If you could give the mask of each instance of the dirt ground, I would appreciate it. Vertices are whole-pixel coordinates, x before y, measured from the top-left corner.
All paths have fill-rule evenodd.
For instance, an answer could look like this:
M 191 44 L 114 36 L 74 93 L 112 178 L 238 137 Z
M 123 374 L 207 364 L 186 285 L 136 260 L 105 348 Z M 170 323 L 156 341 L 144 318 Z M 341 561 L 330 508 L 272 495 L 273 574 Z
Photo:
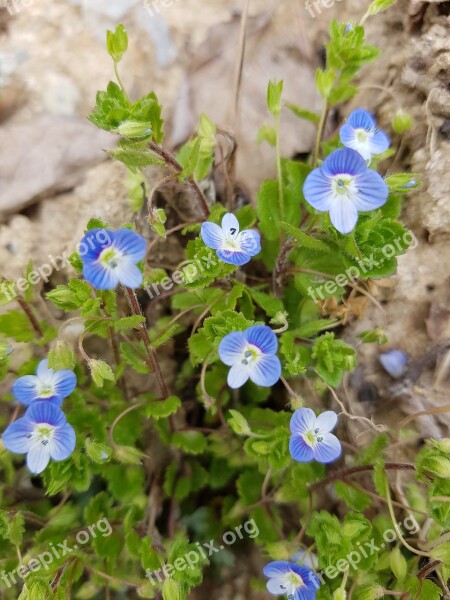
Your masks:
M 334 17 L 346 22 L 360 17 L 369 3 L 361 0 L 337 0 L 312 18 L 302 0 L 251 0 L 239 107 L 236 112 L 233 85 L 236 61 L 239 54 L 239 22 L 245 2 L 236 0 L 75 0 L 16 0 L 16 14 L 0 9 L 0 255 L 2 276 L 19 278 L 30 256 L 37 266 L 48 262 L 48 256 L 72 252 L 88 219 L 96 215 L 116 225 L 130 220 L 123 168 L 107 160 L 104 150 L 115 142 L 86 121 L 98 91 L 113 78 L 112 64 L 104 48 L 105 30 L 122 21 L 129 31 L 130 47 L 120 71 L 131 97 L 154 90 L 165 105 L 169 143 L 176 146 L 188 138 L 202 111 L 238 139 L 237 183 L 245 199 L 253 203 L 260 180 L 274 174 L 273 153 L 255 143 L 255 132 L 266 119 L 265 90 L 268 79 L 286 79 L 286 98 L 312 110 L 320 110 L 320 101 L 313 89 L 315 67 L 321 64 L 329 21 Z M 345 337 L 355 343 L 358 332 L 379 326 L 388 332 L 390 347 L 401 348 L 411 356 L 411 367 L 401 383 L 392 381 L 378 366 L 378 346 L 358 344 L 360 366 L 347 382 L 347 394 L 353 412 L 381 422 L 394 422 L 410 414 L 449 403 L 448 379 L 450 330 L 450 1 L 400 0 L 394 8 L 367 22 L 368 40 L 382 49 L 381 59 L 364 71 L 361 93 L 341 114 L 331 114 L 326 133 L 332 134 L 338 120 L 358 104 L 376 113 L 382 126 L 388 129 L 392 117 L 400 107 L 414 115 L 414 127 L 402 140 L 391 171 L 411 170 L 422 175 L 423 187 L 409 196 L 403 218 L 418 240 L 418 245 L 399 260 L 398 274 L 389 280 L 373 282 L 362 315 L 350 318 Z M 311 152 L 315 129 L 286 115 L 283 124 L 283 153 L 292 156 Z M 238 567 L 214 594 L 215 600 L 250 599 L 248 576 Z M 449 417 L 446 413 L 419 418 L 422 435 L 449 436 Z M 362 393 L 370 382 L 378 392 L 367 401 Z M 357 425 L 348 434 L 361 444 Z M 68 273 L 67 267 L 54 277 L 63 279 Z M 207 597 L 204 589 L 198 597 Z

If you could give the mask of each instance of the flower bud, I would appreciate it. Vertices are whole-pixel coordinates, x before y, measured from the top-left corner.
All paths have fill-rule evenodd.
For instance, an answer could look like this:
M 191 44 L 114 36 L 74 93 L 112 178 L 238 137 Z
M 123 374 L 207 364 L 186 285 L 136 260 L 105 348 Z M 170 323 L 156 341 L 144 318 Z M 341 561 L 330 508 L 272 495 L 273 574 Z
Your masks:
M 397 111 L 397 112 L 392 121 L 392 128 L 396 134 L 401 134 L 411 129 L 413 125 L 413 120 L 411 115 L 401 109 Z
M 128 120 L 121 123 L 113 132 L 125 137 L 132 138 L 141 138 L 146 136 L 151 133 L 151 128 L 148 123 L 136 121 Z
M 409 360 L 407 354 L 402 351 L 397 349 L 393 349 L 380 355 L 379 360 L 385 370 L 394 378 L 399 378 L 406 372 L 406 368 Z

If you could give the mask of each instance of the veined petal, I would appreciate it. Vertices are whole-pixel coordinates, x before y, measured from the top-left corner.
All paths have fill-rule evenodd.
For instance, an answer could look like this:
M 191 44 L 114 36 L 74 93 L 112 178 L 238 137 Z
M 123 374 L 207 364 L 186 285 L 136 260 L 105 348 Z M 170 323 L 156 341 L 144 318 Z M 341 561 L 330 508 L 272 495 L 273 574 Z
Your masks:
M 290 429 L 293 434 L 300 434 L 304 433 L 309 430 L 313 429 L 316 420 L 316 416 L 314 412 L 311 408 L 297 408 L 293 414 L 290 421 Z
M 274 355 L 264 355 L 248 365 L 250 379 L 256 384 L 265 387 L 270 387 L 277 383 L 281 375 L 281 364 L 279 358 Z
M 272 561 L 266 565 L 263 569 L 263 573 L 266 577 L 273 578 L 279 577 L 285 575 L 290 572 L 292 563 L 285 561 Z
M 6 449 L 11 452 L 20 454 L 28 452 L 34 442 L 32 436 L 34 429 L 34 424 L 29 419 L 22 417 L 17 420 L 7 427 L 2 436 L 3 443 Z
M 261 250 L 261 240 L 260 235 L 257 231 L 253 230 L 243 230 L 238 236 L 237 241 L 241 248 L 241 250 L 251 256 L 257 255 Z
M 86 232 L 79 245 L 79 252 L 82 259 L 85 264 L 95 261 L 103 250 L 110 245 L 112 238 L 112 231 L 100 228 L 95 228 Z M 108 237 L 110 241 L 108 244 Z
M 368 136 L 363 142 L 357 139 L 356 131 L 348 125 L 344 125 L 341 129 L 340 133 L 340 137 L 341 141 L 346 147 L 354 150 L 358 152 L 363 158 L 366 161 L 370 160 L 372 155 L 371 148 L 371 140 Z
M 324 175 L 333 177 L 337 175 L 349 175 L 353 176 L 364 172 L 368 169 L 366 163 L 362 156 L 355 150 L 348 148 L 341 148 L 331 153 L 324 161 L 321 167 L 321 169 Z
M 311 462 L 314 458 L 314 453 L 312 448 L 306 443 L 301 435 L 295 434 L 291 436 L 289 443 L 289 451 L 293 459 L 297 461 L 302 463 Z
M 28 405 L 39 397 L 38 388 L 39 382 L 38 377 L 32 375 L 28 375 L 18 378 L 12 386 L 12 392 L 17 401 L 24 405 Z
M 57 427 L 63 426 L 66 422 L 66 417 L 61 409 L 53 403 L 45 401 L 37 401 L 32 404 L 27 411 L 25 417 L 34 423 L 40 424 L 45 423 Z
M 335 197 L 332 202 L 330 208 L 330 218 L 333 225 L 340 233 L 345 234 L 351 232 L 354 228 L 358 219 L 358 212 L 355 203 L 346 197 Z
M 139 267 L 126 257 L 119 264 L 115 270 L 115 273 L 118 278 L 119 282 L 123 285 L 129 288 L 135 289 L 141 286 L 143 281 L 143 275 Z
M 64 426 L 54 431 L 52 438 L 49 442 L 50 456 L 56 461 L 60 461 L 66 459 L 73 453 L 76 443 L 76 437 L 74 429 L 70 424 L 66 423 Z
M 45 445 L 41 442 L 35 442 L 32 446 L 28 452 L 27 457 L 27 465 L 32 474 L 38 474 L 42 472 L 47 466 L 49 462 L 50 458 L 50 454 L 49 445 Z
M 321 433 L 327 433 L 333 430 L 337 423 L 338 419 L 337 414 L 333 411 L 325 411 L 317 417 L 315 422 L 314 427 L 319 429 Z
M 322 436 L 323 438 L 321 442 L 317 442 L 313 449 L 314 453 L 314 459 L 319 462 L 324 463 L 329 463 L 335 461 L 341 454 L 342 450 L 341 443 L 335 435 L 331 433 L 327 433 Z
M 234 251 L 230 250 L 219 250 L 215 251 L 217 255 L 223 262 L 237 266 L 241 266 L 247 263 L 251 260 L 251 256 L 245 252 Z
M 109 290 L 113 289 L 118 285 L 119 281 L 118 277 L 114 270 L 108 268 L 102 264 L 97 262 L 93 262 L 91 263 L 84 263 L 83 270 L 83 277 L 95 288 L 101 290 Z
M 53 379 L 54 386 L 55 392 L 59 397 L 63 399 L 70 395 L 76 387 L 77 381 L 76 375 L 73 371 L 66 369 L 55 371 Z
M 36 372 L 37 377 L 42 380 L 46 380 L 50 381 L 53 377 L 54 371 L 53 369 L 49 369 L 48 364 L 48 359 L 44 359 L 39 362 Z
M 133 263 L 136 264 L 145 258 L 147 247 L 147 242 L 143 237 L 134 231 L 123 228 L 112 233 L 113 245 L 116 248 Z
M 304 588 L 300 588 L 296 590 L 294 596 L 294 600 L 316 600 L 316 596 L 318 587 L 313 589 Z
M 278 341 L 276 335 L 270 327 L 263 325 L 255 325 L 250 327 L 244 332 L 244 336 L 247 341 L 261 350 L 264 354 L 271 355 L 276 354 L 278 347 Z
M 354 128 L 358 128 L 362 129 L 371 130 L 376 127 L 376 123 L 374 117 L 367 111 L 363 109 L 356 109 L 350 113 L 347 122 Z
M 201 227 L 200 234 L 201 237 L 206 246 L 210 248 L 215 250 L 220 249 L 225 240 L 225 237 L 222 228 L 218 225 L 214 223 L 208 222 L 204 222 Z
M 226 236 L 235 237 L 239 233 L 240 227 L 239 222 L 235 215 L 231 213 L 226 213 L 222 220 L 222 228 Z
M 224 337 L 219 343 L 218 352 L 221 361 L 226 365 L 231 366 L 241 359 L 246 344 L 246 340 L 243 332 L 232 332 Z
M 385 204 L 387 200 L 389 192 L 388 186 L 380 175 L 376 172 L 368 168 L 365 172 L 360 174 L 356 179 L 356 184 L 358 191 L 356 195 L 352 199 L 358 211 L 367 211 L 376 209 Z
M 296 564 L 292 566 L 292 570 L 299 575 L 302 579 L 306 587 L 311 591 L 317 591 L 320 585 L 320 582 L 317 576 L 312 570 L 307 567 L 303 565 L 298 565 Z M 303 590 L 305 588 L 299 588 Z
M 321 168 L 317 168 L 308 175 L 303 186 L 303 194 L 307 202 L 317 210 L 324 212 L 329 210 L 332 198 L 333 198 L 332 189 L 332 183 L 330 178 L 323 173 Z
M 291 586 L 288 580 L 288 574 L 272 578 L 266 583 L 267 590 L 274 595 L 286 595 L 288 592 Z
M 375 155 L 380 154 L 384 152 L 389 148 L 390 144 L 390 139 L 384 131 L 380 130 L 375 133 L 371 139 L 371 152 Z
M 240 363 L 235 363 L 231 368 L 228 374 L 227 381 L 228 384 L 231 388 L 236 389 L 243 386 L 247 382 L 249 378 L 249 371 L 248 367 Z

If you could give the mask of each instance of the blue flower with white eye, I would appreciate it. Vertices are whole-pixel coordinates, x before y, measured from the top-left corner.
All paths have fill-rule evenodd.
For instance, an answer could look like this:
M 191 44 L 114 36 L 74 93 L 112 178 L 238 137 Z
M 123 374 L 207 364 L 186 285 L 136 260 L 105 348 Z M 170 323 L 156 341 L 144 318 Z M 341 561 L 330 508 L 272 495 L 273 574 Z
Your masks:
M 12 386 L 12 392 L 19 403 L 27 406 L 36 401 L 44 401 L 53 403 L 57 405 L 61 405 L 64 398 L 68 397 L 76 387 L 77 379 L 73 371 L 65 369 L 56 371 L 48 367 L 48 360 L 46 359 L 40 362 L 37 368 L 36 375 L 29 375 L 18 378 Z
M 385 370 L 394 378 L 398 378 L 402 376 L 406 371 L 409 360 L 408 355 L 404 352 L 395 348 L 380 355 L 379 360 Z
M 310 462 L 314 460 L 322 463 L 329 463 L 338 459 L 342 451 L 341 444 L 336 436 L 330 432 L 333 430 L 337 423 L 338 418 L 336 413 L 332 411 L 326 411 L 317 417 L 312 409 L 308 408 L 299 408 L 293 413 L 290 423 L 291 436 L 289 446 L 289 450 L 293 459 L 301 463 Z
M 349 116 L 346 123 L 340 129 L 340 141 L 347 147 L 357 151 L 365 160 L 370 161 L 372 156 L 380 154 L 386 151 L 390 145 L 390 140 L 384 131 L 377 129 L 377 125 L 373 116 L 368 112 L 362 109 L 355 109 Z
M 352 231 L 356 224 L 359 211 L 371 211 L 384 205 L 387 200 L 389 192 L 388 187 L 382 177 L 376 172 L 368 168 L 366 163 L 360 154 L 354 150 L 347 148 L 342 148 L 333 152 L 325 159 L 320 167 L 315 169 L 307 176 L 303 189 L 304 196 L 307 202 L 317 210 L 323 212 L 329 212 L 331 221 L 335 228 L 342 234 L 346 234 Z
M 229 386 L 234 389 L 243 386 L 249 379 L 259 386 L 270 387 L 278 381 L 281 375 L 281 363 L 276 354 L 278 347 L 278 341 L 275 334 L 269 326 L 253 325 L 243 332 L 233 332 L 227 335 L 221 340 L 218 350 L 219 356 L 223 363 L 231 367 L 227 380 Z
M 137 263 L 143 260 L 146 254 L 147 244 L 145 239 L 134 231 L 127 229 L 120 229 L 114 232 L 102 229 L 92 229 L 87 232 L 81 241 L 80 246 L 86 249 L 82 254 L 83 266 L 83 277 L 95 288 L 101 290 L 110 290 L 115 288 L 119 283 L 130 288 L 136 288 L 141 286 L 143 279 L 142 271 L 137 267 Z M 103 240 L 105 235 L 109 240 L 107 244 Z M 99 233 L 105 234 L 100 237 Z
M 73 453 L 76 442 L 76 437 L 73 427 L 67 423 L 65 415 L 59 407 L 49 402 L 39 401 L 32 404 L 23 417 L 12 423 L 4 432 L 2 438 L 4 446 L 7 450 L 17 454 L 27 454 L 27 465 L 32 474 L 39 474 L 46 468 L 51 458 L 56 461 L 63 461 Z
M 221 227 L 214 223 L 206 222 L 202 223 L 200 235 L 203 241 L 207 247 L 215 250 L 219 259 L 226 263 L 238 266 L 241 266 L 249 262 L 253 256 L 257 255 L 261 250 L 260 234 L 254 230 L 245 230 L 240 232 L 240 226 L 236 217 L 231 213 L 226 213 L 223 218 Z
M 273 561 L 265 566 L 263 570 L 264 575 L 270 579 L 266 585 L 268 592 L 277 596 L 285 595 L 288 600 L 315 600 L 317 592 L 320 586 L 320 582 L 316 574 L 308 568 L 288 561 Z

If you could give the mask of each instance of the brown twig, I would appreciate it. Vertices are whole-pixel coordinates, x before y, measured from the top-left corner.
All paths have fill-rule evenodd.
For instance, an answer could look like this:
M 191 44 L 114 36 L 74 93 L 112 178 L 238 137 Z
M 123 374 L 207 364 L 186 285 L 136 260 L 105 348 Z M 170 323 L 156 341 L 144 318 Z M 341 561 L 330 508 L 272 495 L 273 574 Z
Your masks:
M 42 330 L 38 321 L 33 313 L 31 308 L 24 298 L 20 296 L 16 296 L 16 300 L 28 319 L 33 329 L 38 336 L 42 338 L 44 335 Z
M 321 488 L 334 481 L 339 480 L 345 480 L 346 477 L 363 472 L 369 472 L 374 470 L 374 465 L 360 465 L 338 471 L 329 475 L 323 479 L 309 486 L 309 490 L 314 491 Z M 396 470 L 415 471 L 415 467 L 413 464 L 405 463 L 385 463 L 384 469 L 389 470 Z

